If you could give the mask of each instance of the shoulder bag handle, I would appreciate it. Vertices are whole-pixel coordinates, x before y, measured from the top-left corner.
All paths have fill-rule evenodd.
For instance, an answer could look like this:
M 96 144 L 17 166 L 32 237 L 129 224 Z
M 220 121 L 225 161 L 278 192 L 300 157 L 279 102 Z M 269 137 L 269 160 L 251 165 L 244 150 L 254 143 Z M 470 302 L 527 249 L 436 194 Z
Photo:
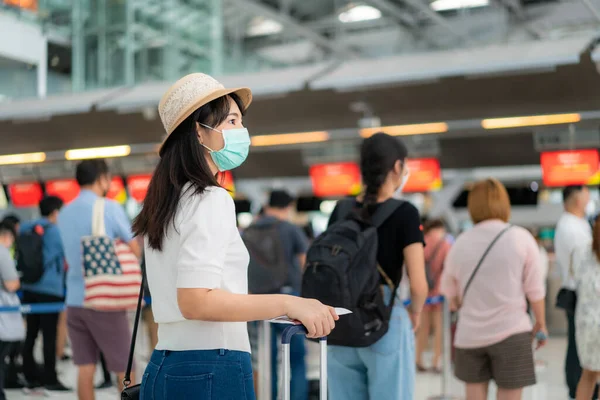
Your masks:
M 489 245 L 480 259 L 477 265 L 471 275 L 466 285 L 462 296 L 461 303 L 462 303 L 471 284 L 476 274 L 480 268 L 483 262 L 492 248 L 504 233 L 510 229 L 513 225 L 509 225 L 503 229 L 494 239 Z
M 133 363 L 136 339 L 139 325 L 142 306 L 142 302 L 145 282 L 146 278 L 145 273 L 142 273 L 142 280 L 140 288 L 137 307 L 136 312 L 134 325 L 132 333 L 130 348 L 127 366 L 123 382 L 125 388 L 129 387 L 131 383 L 131 374 Z
M 93 207 L 92 220 L 92 236 L 106 236 L 105 220 L 104 215 L 105 206 L 105 202 L 104 198 L 98 198 L 95 202 Z

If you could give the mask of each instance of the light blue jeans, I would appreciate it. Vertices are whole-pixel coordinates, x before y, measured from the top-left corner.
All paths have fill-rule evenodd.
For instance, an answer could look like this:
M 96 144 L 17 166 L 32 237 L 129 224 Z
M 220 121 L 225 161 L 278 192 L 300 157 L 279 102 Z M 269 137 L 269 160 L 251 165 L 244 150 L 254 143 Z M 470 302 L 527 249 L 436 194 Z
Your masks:
M 415 388 L 415 340 L 411 322 L 408 313 L 400 301 L 396 300 L 390 321 L 388 332 L 377 343 L 365 348 L 354 348 L 342 346 L 329 346 L 328 354 L 329 398 L 333 400 L 413 400 Z M 388 296 L 390 291 L 385 291 Z

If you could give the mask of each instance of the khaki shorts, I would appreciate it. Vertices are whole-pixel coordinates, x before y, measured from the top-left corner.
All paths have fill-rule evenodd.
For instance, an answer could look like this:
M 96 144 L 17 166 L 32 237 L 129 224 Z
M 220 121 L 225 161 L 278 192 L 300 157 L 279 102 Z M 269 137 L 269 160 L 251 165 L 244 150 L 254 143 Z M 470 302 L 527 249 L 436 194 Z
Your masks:
M 131 340 L 131 333 L 126 311 L 109 312 L 97 311 L 83 308 L 67 307 L 67 316 L 68 333 L 70 338 L 74 364 L 78 366 L 83 365 L 94 365 L 99 361 L 100 352 L 103 354 L 108 370 L 115 373 L 122 373 L 126 371 Z
M 531 335 L 530 331 L 513 335 L 498 343 L 486 347 L 469 349 L 455 348 L 455 376 L 460 380 L 466 383 L 481 383 L 494 380 L 499 388 L 508 389 L 516 389 L 534 385 L 536 380 Z

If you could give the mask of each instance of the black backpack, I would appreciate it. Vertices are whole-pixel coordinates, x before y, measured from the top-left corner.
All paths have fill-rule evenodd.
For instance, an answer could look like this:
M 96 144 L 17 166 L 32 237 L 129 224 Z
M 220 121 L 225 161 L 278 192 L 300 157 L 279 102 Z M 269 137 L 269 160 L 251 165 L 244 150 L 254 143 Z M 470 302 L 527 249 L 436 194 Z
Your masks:
M 37 283 L 42 277 L 44 273 L 43 241 L 44 231 L 46 227 L 38 223 L 30 229 L 21 233 L 18 237 L 16 245 L 17 255 L 17 268 L 21 276 L 21 282 L 30 284 Z
M 243 233 L 242 238 L 250 254 L 250 261 L 248 269 L 248 289 L 251 294 L 271 294 L 280 293 L 281 289 L 288 284 L 289 267 L 279 228 L 281 222 L 277 221 L 272 223 L 264 223 L 254 224 L 248 227 Z
M 302 283 L 302 297 L 316 299 L 330 306 L 347 308 L 354 313 L 341 317 L 328 338 L 329 344 L 353 347 L 367 347 L 378 341 L 388 330 L 390 317 L 396 295 L 397 287 L 391 287 L 393 296 L 389 306 L 385 304 L 380 284 L 382 275 L 388 284 L 394 285 L 389 278 L 378 265 L 377 259 L 378 245 L 377 229 L 404 202 L 392 199 L 380 205 L 369 221 L 364 221 L 358 213 L 353 210 L 356 204 L 354 200 L 343 200 L 338 206 L 338 212 L 342 219 L 331 226 L 314 241 L 307 254 L 307 261 Z

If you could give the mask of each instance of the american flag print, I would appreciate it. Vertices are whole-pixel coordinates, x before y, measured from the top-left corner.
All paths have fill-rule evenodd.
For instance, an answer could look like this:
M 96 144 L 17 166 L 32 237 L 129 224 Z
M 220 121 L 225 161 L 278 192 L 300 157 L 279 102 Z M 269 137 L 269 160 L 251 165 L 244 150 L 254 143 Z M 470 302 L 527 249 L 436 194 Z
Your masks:
M 136 309 L 139 291 L 142 280 L 141 268 L 137 258 L 131 251 L 128 245 L 119 240 L 113 240 L 106 236 L 91 236 L 82 238 L 82 255 L 85 290 L 84 307 L 104 311 L 115 311 Z

